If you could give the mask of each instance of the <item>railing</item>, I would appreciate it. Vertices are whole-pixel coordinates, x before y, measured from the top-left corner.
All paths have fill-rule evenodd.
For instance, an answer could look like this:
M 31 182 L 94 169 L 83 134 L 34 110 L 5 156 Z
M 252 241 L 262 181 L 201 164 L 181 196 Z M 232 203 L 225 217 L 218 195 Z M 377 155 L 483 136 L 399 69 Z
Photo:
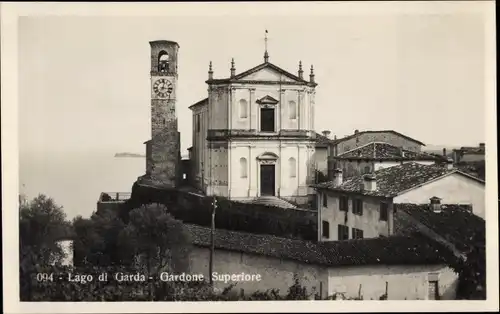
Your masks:
M 261 132 L 257 130 L 253 129 L 247 130 L 234 129 L 230 130 L 226 129 L 212 129 L 207 131 L 208 138 L 229 137 L 235 137 L 258 136 L 267 136 L 290 137 L 306 137 L 315 138 L 315 132 L 308 130 L 288 130 L 284 129 L 277 132 Z
M 102 192 L 99 198 L 99 202 L 104 203 L 123 202 L 131 198 L 131 193 L 129 192 Z

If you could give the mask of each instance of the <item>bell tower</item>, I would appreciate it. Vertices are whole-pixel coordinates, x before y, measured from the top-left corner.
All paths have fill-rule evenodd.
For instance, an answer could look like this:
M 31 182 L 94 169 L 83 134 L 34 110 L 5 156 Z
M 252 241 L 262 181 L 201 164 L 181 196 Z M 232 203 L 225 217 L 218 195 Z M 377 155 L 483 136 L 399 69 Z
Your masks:
M 144 179 L 156 187 L 176 187 L 179 181 L 180 159 L 180 135 L 178 131 L 178 125 L 176 111 L 176 98 L 178 75 L 177 71 L 178 67 L 178 51 L 179 47 L 178 43 L 166 40 L 150 41 L 151 55 L 151 66 L 150 70 L 151 90 L 151 140 L 146 143 L 146 175 Z
M 150 42 L 151 50 L 151 68 L 150 72 L 151 80 L 151 134 L 153 138 L 159 132 L 167 126 L 177 130 L 177 121 L 175 109 L 176 100 L 177 80 L 178 76 L 177 69 L 178 52 L 179 46 L 176 42 L 163 40 Z

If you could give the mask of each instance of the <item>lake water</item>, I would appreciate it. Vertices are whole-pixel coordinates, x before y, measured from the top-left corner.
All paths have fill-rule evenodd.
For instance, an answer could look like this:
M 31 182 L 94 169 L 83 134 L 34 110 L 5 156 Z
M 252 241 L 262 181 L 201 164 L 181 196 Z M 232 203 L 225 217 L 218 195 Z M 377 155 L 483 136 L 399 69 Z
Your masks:
M 41 193 L 53 198 L 56 203 L 63 207 L 69 219 L 73 218 L 78 215 L 89 217 L 96 208 L 97 201 L 101 192 L 131 192 L 132 185 L 138 177 L 145 173 L 145 158 L 114 158 L 114 152 L 105 152 L 73 153 L 33 155 L 34 154 L 20 153 L 19 165 L 20 169 L 19 175 L 20 191 L 25 194 L 31 199 Z

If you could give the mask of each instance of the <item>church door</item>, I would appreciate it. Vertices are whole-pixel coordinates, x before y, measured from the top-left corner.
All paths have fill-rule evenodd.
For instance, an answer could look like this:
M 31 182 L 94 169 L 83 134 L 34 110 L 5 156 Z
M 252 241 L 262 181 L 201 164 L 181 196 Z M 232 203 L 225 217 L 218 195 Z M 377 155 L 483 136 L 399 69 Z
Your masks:
M 273 164 L 271 165 L 261 165 L 260 168 L 260 183 L 261 195 L 264 196 L 275 196 L 275 165 Z

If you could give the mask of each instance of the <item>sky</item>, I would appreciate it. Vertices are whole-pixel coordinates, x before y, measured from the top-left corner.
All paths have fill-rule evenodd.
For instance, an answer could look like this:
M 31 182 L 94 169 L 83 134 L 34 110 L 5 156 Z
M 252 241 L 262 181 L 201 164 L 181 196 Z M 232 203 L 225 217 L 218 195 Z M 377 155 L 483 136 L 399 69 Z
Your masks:
M 248 15 L 141 17 L 79 17 L 75 16 L 21 17 L 18 24 L 19 100 L 19 143 L 21 152 L 67 152 L 104 151 L 145 153 L 144 141 L 150 138 L 150 41 L 163 39 L 179 42 L 179 52 L 177 104 L 182 153 L 192 144 L 192 118 L 189 106 L 207 96 L 208 63 L 212 60 L 215 78 L 229 77 L 231 57 L 235 60 L 236 73 L 240 73 L 263 62 L 264 44 L 264 31 L 268 29 L 270 62 L 292 73 L 297 73 L 299 60 L 303 62 L 306 78 L 312 63 L 317 77 L 315 131 L 329 130 L 339 137 L 354 133 L 355 129 L 363 130 L 392 129 L 431 145 L 471 146 L 485 141 L 485 43 L 484 20 L 480 14 L 388 14 L 377 15 L 348 14 L 325 16 Z

